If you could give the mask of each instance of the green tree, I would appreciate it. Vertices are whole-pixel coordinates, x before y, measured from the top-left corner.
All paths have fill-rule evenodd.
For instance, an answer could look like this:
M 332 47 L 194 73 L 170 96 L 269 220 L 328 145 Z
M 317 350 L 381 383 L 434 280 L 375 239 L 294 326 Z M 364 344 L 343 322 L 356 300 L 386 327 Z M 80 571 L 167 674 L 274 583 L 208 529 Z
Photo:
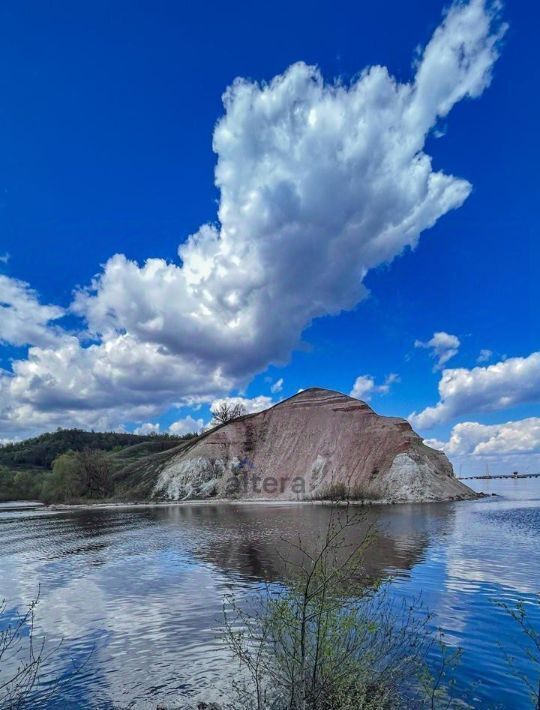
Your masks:
M 103 451 L 97 450 L 85 450 L 78 453 L 78 459 L 79 463 L 83 494 L 86 497 L 94 499 L 106 497 L 113 492 L 112 470 L 108 456 Z
M 13 485 L 14 473 L 3 466 L 0 466 L 0 501 L 8 501 L 14 499 L 14 494 Z
M 54 460 L 51 473 L 46 475 L 41 490 L 41 498 L 46 502 L 64 502 L 80 498 L 99 499 L 109 496 L 113 492 L 112 469 L 109 459 L 105 453 L 99 450 L 86 450 L 78 452 L 70 451 L 60 455 Z
M 59 502 L 73 499 L 79 497 L 83 494 L 83 487 L 81 465 L 78 453 L 72 451 L 59 455 L 53 462 L 52 472 L 46 475 L 42 485 L 40 497 L 46 502 Z
M 39 476 L 32 472 L 28 471 L 18 471 L 13 478 L 13 498 L 24 500 L 28 500 L 39 496 L 40 489 Z

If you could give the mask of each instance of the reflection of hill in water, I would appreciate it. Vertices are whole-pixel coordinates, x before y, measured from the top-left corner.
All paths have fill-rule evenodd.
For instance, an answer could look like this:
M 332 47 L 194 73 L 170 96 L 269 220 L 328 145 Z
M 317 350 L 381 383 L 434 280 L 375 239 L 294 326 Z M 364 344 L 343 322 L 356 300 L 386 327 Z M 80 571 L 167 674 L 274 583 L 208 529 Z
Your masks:
M 282 558 L 298 561 L 300 553 L 286 543 L 287 539 L 298 542 L 299 537 L 309 554 L 318 549 L 318 541 L 325 535 L 331 514 L 329 506 L 284 506 L 238 505 L 184 506 L 154 509 L 152 516 L 161 522 L 188 528 L 194 544 L 189 546 L 194 556 L 228 570 L 256 579 L 279 580 L 286 575 L 286 565 Z M 430 507 L 424 505 L 385 508 L 381 507 L 365 509 L 365 519 L 358 528 L 348 530 L 347 539 L 352 542 L 359 542 L 370 525 L 376 525 L 375 537 L 365 553 L 366 573 L 377 577 L 386 572 L 405 574 L 423 558 L 429 542 L 430 527 L 434 524 L 445 523 L 453 514 L 453 507 L 439 504 Z
M 298 561 L 300 554 L 284 541 L 301 539 L 308 552 L 313 553 L 318 546 L 317 540 L 325 534 L 331 513 L 329 506 L 293 505 L 275 506 L 217 504 L 128 509 L 95 509 L 71 511 L 57 515 L 26 515 L 23 522 L 15 517 L 0 520 L 4 555 L 25 551 L 34 561 L 73 558 L 74 569 L 88 565 L 97 568 L 109 562 L 112 554 L 122 560 L 147 555 L 153 556 L 165 550 L 173 550 L 186 559 L 192 558 L 213 564 L 222 571 L 240 574 L 253 580 L 279 580 L 286 576 L 286 566 L 282 558 Z M 403 576 L 425 557 L 430 538 L 452 528 L 456 510 L 453 504 L 378 506 L 364 509 L 366 522 L 358 530 L 348 530 L 349 541 L 360 541 L 368 525 L 378 526 L 373 541 L 364 554 L 366 571 L 372 577 L 387 573 Z

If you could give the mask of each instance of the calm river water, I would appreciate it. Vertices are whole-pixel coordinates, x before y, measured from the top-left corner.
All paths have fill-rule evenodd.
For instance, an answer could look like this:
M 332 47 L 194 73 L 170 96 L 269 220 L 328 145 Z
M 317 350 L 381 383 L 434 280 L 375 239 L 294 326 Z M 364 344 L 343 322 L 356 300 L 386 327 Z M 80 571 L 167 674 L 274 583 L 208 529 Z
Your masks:
M 323 529 L 330 511 L 321 506 L 188 505 L 164 507 L 57 512 L 0 506 L 0 594 L 13 615 L 40 592 L 36 629 L 46 635 L 50 649 L 62 638 L 64 643 L 51 656 L 50 670 L 58 675 L 74 661 L 87 659 L 84 668 L 70 683 L 64 695 L 48 706 L 58 708 L 167 707 L 183 708 L 195 705 L 198 700 L 217 700 L 237 669 L 219 639 L 223 598 L 231 592 L 248 599 L 260 586 L 262 578 L 279 581 L 283 573 L 278 552 L 282 538 L 300 531 L 306 538 Z M 500 645 L 516 657 L 517 671 L 534 673 L 521 648 L 514 623 L 496 602 L 523 600 L 529 607 L 532 622 L 540 626 L 540 613 L 534 597 L 540 592 L 540 479 L 519 480 L 471 481 L 475 488 L 498 496 L 473 502 L 371 508 L 368 516 L 379 525 L 379 534 L 367 560 L 371 568 L 392 575 L 392 594 L 416 597 L 421 591 L 424 605 L 436 614 L 436 625 L 444 630 L 447 642 L 465 649 L 456 679 L 474 707 L 531 708 L 523 685 L 511 677 Z

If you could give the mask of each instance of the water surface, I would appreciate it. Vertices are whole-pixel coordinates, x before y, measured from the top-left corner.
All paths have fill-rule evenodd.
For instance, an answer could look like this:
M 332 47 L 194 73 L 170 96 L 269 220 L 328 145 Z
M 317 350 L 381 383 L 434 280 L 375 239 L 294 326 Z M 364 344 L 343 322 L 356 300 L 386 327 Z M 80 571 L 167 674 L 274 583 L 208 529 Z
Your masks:
M 6 598 L 13 614 L 40 593 L 37 621 L 38 633 L 46 634 L 50 649 L 62 638 L 62 645 L 52 656 L 50 670 L 57 674 L 86 659 L 85 667 L 72 679 L 66 692 L 50 707 L 155 707 L 159 703 L 178 708 L 193 706 L 199 700 L 218 700 L 237 669 L 219 638 L 223 600 L 230 592 L 247 599 L 259 590 L 263 579 L 280 581 L 285 574 L 278 550 L 284 549 L 281 539 L 299 532 L 305 540 L 313 539 L 327 524 L 329 509 L 321 506 L 206 505 L 78 510 L 60 512 L 0 505 L 0 598 Z M 436 625 L 443 629 L 447 642 L 465 649 L 456 679 L 475 707 L 530 708 L 523 684 L 511 677 L 500 644 L 516 658 L 517 670 L 532 674 L 513 622 L 497 603 L 524 600 L 534 623 L 540 624 L 535 596 L 540 592 L 540 479 L 471 481 L 476 488 L 498 496 L 471 502 L 372 507 L 367 515 L 380 529 L 366 561 L 371 572 L 392 575 L 392 595 L 415 597 L 421 592 L 424 604 L 436 614 Z

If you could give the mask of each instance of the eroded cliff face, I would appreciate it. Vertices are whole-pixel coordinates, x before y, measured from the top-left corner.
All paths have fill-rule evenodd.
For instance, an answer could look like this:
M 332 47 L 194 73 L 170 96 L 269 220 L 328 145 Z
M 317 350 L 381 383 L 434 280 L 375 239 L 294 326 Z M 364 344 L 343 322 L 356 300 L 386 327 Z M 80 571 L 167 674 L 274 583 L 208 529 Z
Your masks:
M 379 416 L 365 403 L 337 392 L 315 388 L 304 391 L 266 411 L 240 418 L 210 431 L 181 451 L 168 462 L 160 473 L 153 492 L 154 497 L 174 499 L 213 498 L 304 500 L 329 496 L 334 491 L 347 491 L 350 497 L 367 501 L 402 502 L 440 501 L 477 497 L 474 492 L 455 478 L 451 465 L 444 454 L 426 446 L 405 420 Z

